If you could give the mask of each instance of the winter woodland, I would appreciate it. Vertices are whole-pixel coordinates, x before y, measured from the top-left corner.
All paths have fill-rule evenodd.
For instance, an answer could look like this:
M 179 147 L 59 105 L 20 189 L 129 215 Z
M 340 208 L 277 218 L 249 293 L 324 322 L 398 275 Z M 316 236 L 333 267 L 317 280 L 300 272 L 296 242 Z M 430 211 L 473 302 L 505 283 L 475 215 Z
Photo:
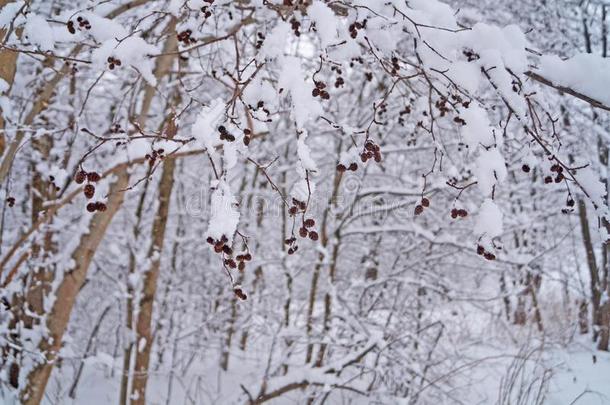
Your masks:
M 0 0 L 0 402 L 8 404 L 435 404 L 561 405 L 610 404 L 610 215 L 607 190 L 610 183 L 610 68 L 607 0 L 257 0 Z

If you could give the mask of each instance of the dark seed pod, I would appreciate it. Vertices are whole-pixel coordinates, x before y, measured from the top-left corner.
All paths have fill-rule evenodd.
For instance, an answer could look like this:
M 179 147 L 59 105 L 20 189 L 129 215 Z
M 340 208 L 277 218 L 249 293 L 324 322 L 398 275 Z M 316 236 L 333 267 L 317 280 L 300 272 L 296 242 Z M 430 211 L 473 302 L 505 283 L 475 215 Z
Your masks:
M 224 245 L 222 250 L 225 254 L 230 255 L 232 254 L 232 250 L 228 245 Z
M 458 215 L 458 216 L 462 217 L 466 217 L 468 214 L 466 210 L 464 209 L 459 209 L 457 213 Z
M 486 260 L 492 261 L 496 259 L 496 256 L 494 254 L 487 252 L 483 255 Z
M 87 178 L 87 174 L 86 172 L 81 170 L 82 171 L 77 172 L 74 179 L 77 184 L 82 184 L 85 180 Z
M 424 209 L 425 208 L 421 205 L 417 205 L 415 208 L 414 213 L 416 216 L 422 214 Z
M 97 172 L 89 172 L 91 173 L 87 173 L 87 180 L 90 182 L 95 182 L 99 181 L 101 177 L 100 176 Z
M 308 234 L 308 230 L 305 227 L 301 227 L 299 230 L 299 235 L 304 238 L 305 236 L 306 238 Z
M 87 199 L 91 199 L 94 195 L 95 191 L 95 187 L 91 184 L 87 184 L 84 188 L 84 194 Z
M 221 253 L 223 250 L 224 245 L 222 243 L 218 243 L 214 245 L 214 251 L 217 253 Z
M 90 212 L 95 212 L 97 208 L 95 203 L 88 203 L 86 207 L 87 211 Z
M 525 164 L 523 164 L 521 169 L 522 169 L 523 172 L 528 173 L 529 173 L 531 169 L 530 169 L 529 165 Z
M 310 218 L 308 220 L 307 218 L 304 222 L 305 227 L 307 227 L 309 228 L 314 226 L 315 224 L 315 220 Z
M 451 216 L 453 219 L 457 218 L 458 214 L 458 210 L 454 208 L 451 211 Z
M 239 262 L 238 266 L 238 270 L 242 271 L 245 270 L 245 266 L 246 266 L 245 262 L 241 261 L 242 262 Z
M 107 207 L 105 203 L 101 202 L 96 202 L 95 205 L 96 205 L 96 209 L 101 212 L 105 212 L 107 209 Z
M 252 257 L 250 253 L 247 253 L 243 256 L 245 261 L 249 261 L 252 260 Z
M 212 237 L 208 237 L 206 240 L 208 244 L 209 244 L 213 245 L 214 243 L 214 239 Z
M 423 199 L 422 197 L 421 204 L 425 207 L 429 207 L 430 203 L 429 199 L 425 197 Z
M 485 250 L 483 246 L 479 245 L 477 245 L 477 254 L 479 255 L 483 255 L 485 252 Z
M 560 172 L 555 179 L 555 183 L 559 183 L 565 179 L 564 175 Z
M 336 168 L 337 170 L 338 171 L 342 173 L 346 171 L 348 169 L 342 164 L 338 164 Z
M 359 168 L 358 167 L 357 163 L 354 162 L 350 164 L 349 169 L 351 171 L 355 171 Z
M 241 288 L 237 287 L 235 287 L 234 290 L 235 295 L 241 300 L 245 300 L 247 299 L 247 295 L 245 294 Z
M 313 241 L 317 241 L 319 237 L 318 233 L 314 231 L 310 231 L 312 232 L 309 232 L 309 238 Z

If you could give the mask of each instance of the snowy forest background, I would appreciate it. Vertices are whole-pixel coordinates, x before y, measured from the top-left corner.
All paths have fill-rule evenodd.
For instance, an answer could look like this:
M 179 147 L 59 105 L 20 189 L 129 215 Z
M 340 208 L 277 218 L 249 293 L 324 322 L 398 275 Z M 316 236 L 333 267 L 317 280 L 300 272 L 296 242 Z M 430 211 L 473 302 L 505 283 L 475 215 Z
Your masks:
M 610 404 L 610 268 L 608 195 L 610 139 L 610 63 L 607 58 L 610 3 L 600 0 L 454 0 L 447 4 L 431 0 L 0 0 L 0 402 L 10 404 Z

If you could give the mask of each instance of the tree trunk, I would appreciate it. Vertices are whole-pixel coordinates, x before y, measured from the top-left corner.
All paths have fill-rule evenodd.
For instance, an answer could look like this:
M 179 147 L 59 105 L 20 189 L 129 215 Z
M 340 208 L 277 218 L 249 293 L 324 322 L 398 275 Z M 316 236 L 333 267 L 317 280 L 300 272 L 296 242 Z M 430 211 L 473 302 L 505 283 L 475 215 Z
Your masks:
M 601 296 L 600 282 L 598 268 L 593 246 L 589 225 L 585 201 L 579 200 L 578 205 L 579 215 L 584 245 L 590 277 L 590 287 L 592 310 L 592 317 L 594 328 L 593 337 L 594 341 L 597 341 L 599 329 L 595 328 L 601 326 L 601 314 L 600 310 Z
M 47 316 L 48 337 L 41 341 L 39 349 L 46 359 L 32 370 L 27 377 L 27 385 L 21 393 L 22 404 L 27 405 L 40 404 L 54 364 L 57 360 L 57 354 L 61 347 L 63 335 L 66 329 L 77 294 L 85 280 L 88 268 L 98 247 L 101 242 L 112 219 L 123 202 L 124 194 L 120 191 L 128 185 L 128 172 L 124 170 L 116 174 L 117 180 L 110 186 L 110 195 L 106 211 L 95 214 L 90 225 L 89 233 L 83 236 L 72 257 L 75 264 L 73 270 L 64 276 L 55 294 L 56 298 L 50 312 Z
M 16 52 L 9 51 L 3 48 L 0 52 L 0 79 L 4 80 L 8 86 L 8 87 L 4 93 L 7 96 L 13 83 L 16 70 L 17 56 Z M 0 109 L 0 157 L 4 154 L 6 139 L 3 131 L 5 127 L 5 123 L 3 115 Z M 4 43 L 7 38 L 4 38 L 10 34 L 9 29 L 0 29 L 0 42 Z M 13 2 L 12 0 L 0 0 L 0 9 Z M 1 92 L 0 96 L 3 95 Z
M 131 362 L 133 346 L 132 336 L 133 326 L 133 314 L 134 310 L 133 305 L 134 290 L 129 277 L 136 272 L 136 258 L 132 248 L 129 255 L 129 264 L 126 285 L 127 296 L 126 303 L 126 317 L 125 321 L 126 333 L 129 339 L 124 348 L 123 359 L 123 365 L 121 377 L 121 381 L 119 401 L 119 405 L 126 405 L 129 388 L 129 378 L 131 371 Z M 135 214 L 136 218 L 136 222 L 133 229 L 133 240 L 135 244 L 139 240 L 140 227 L 146 194 L 149 186 L 150 182 L 146 181 L 138 202 Z M 146 176 L 150 176 L 151 170 L 150 168 Z
M 598 350 L 609 351 L 610 337 L 610 300 L 606 300 L 600 308 L 600 316 L 599 335 L 599 339 L 597 348 Z
M 153 221 L 152 234 L 152 242 L 147 256 L 151 259 L 151 265 L 144 278 L 142 296 L 139 303 L 139 310 L 136 325 L 136 331 L 137 335 L 134 374 L 132 385 L 131 405 L 144 405 L 146 388 L 151 350 L 153 342 L 153 335 L 151 329 L 154 299 L 156 291 L 161 261 L 161 254 L 163 250 L 167 220 L 174 180 L 175 159 L 168 157 L 164 163 L 159 187 L 158 204 L 157 212 Z M 168 138 L 172 138 L 175 133 L 175 127 L 168 131 Z M 172 116 L 168 124 L 171 128 L 175 125 Z
M 313 330 L 313 315 L 317 297 L 317 291 L 320 273 L 324 260 L 324 256 L 321 252 L 313 272 L 309 295 L 307 312 L 306 331 L 308 337 L 310 337 Z M 332 204 L 336 207 L 336 203 L 341 183 L 343 176 L 341 172 L 336 171 L 333 182 L 333 192 L 328 202 L 328 206 L 324 211 L 323 217 L 320 230 L 320 243 L 325 249 L 329 241 L 327 229 L 328 218 L 330 214 L 330 205 Z M 313 355 L 313 344 L 309 343 L 306 350 L 306 356 L 305 363 L 310 363 Z M 330 316 L 330 305 L 331 307 L 330 297 L 325 297 L 325 318 Z M 342 145 L 340 141 L 335 152 L 339 155 Z M 334 278 L 334 269 L 329 269 L 329 277 Z M 318 357 L 319 361 L 321 356 L 323 357 L 323 351 Z

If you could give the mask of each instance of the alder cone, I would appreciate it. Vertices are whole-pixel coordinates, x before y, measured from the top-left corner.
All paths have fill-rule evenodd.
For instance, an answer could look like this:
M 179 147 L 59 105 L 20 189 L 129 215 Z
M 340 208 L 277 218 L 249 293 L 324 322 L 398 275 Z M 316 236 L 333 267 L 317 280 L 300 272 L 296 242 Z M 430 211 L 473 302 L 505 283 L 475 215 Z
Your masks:
M 100 180 L 101 176 L 96 172 L 89 172 L 91 173 L 87 173 L 86 177 L 89 182 L 96 182 Z
M 95 187 L 91 184 L 86 184 L 84 188 L 84 194 L 87 199 L 92 199 L 95 193 Z
M 247 296 L 241 288 L 234 288 L 234 292 L 238 299 L 239 298 L 241 300 L 246 300 L 247 298 Z
M 83 171 L 78 171 L 80 172 L 77 172 L 74 179 L 77 184 L 81 184 L 85 181 L 87 177 L 87 173 Z
M 496 256 L 494 254 L 487 252 L 483 254 L 484 258 L 490 261 L 492 261 L 496 259 Z

